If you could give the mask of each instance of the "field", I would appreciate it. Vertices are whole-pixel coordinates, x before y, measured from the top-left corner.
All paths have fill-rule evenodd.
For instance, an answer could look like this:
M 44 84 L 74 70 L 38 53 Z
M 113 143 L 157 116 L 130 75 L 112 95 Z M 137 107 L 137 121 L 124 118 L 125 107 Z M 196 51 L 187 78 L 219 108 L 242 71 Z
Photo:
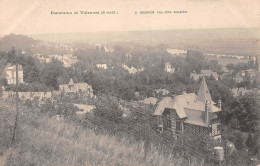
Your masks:
M 10 102 L 0 100 L 1 104 L 0 119 L 0 143 L 0 165 L 60 165 L 64 166 L 69 165 L 120 165 L 131 165 L 135 166 L 142 165 L 183 165 L 183 158 L 179 157 L 163 156 L 153 147 L 146 157 L 145 156 L 143 142 L 138 142 L 132 143 L 127 139 L 122 139 L 118 140 L 116 137 L 105 135 L 98 135 L 92 130 L 83 128 L 73 122 L 62 121 L 55 118 L 49 118 L 38 114 L 36 110 L 27 109 L 21 105 L 19 106 L 20 110 L 18 125 L 19 127 L 15 146 L 11 146 L 12 129 L 14 122 L 15 112 Z

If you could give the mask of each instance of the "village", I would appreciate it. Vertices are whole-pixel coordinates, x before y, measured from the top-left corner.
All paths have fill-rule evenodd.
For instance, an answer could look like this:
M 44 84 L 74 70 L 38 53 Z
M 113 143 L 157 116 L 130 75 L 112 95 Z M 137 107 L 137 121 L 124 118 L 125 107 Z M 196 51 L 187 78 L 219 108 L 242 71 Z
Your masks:
M 151 46 L 147 49 L 145 45 L 137 51 L 121 45 L 105 44 L 97 43 L 86 49 L 77 49 L 65 44 L 51 45 L 60 49 L 62 53 L 52 54 L 48 51 L 40 53 L 34 51 L 30 56 L 26 51 L 13 48 L 7 53 L 2 53 L 1 70 L 1 100 L 12 103 L 12 109 L 20 110 L 18 105 L 29 110 L 34 109 L 60 123 L 68 121 L 73 121 L 98 133 L 102 132 L 121 137 L 132 137 L 136 140 L 144 140 L 145 151 L 149 151 L 150 146 L 164 147 L 164 151 L 171 151 L 172 155 L 190 156 L 189 161 L 195 159 L 200 161 L 216 162 L 215 156 L 219 157 L 218 161 L 235 162 L 228 156 L 244 154 L 248 155 L 247 162 L 256 162 L 259 148 L 255 145 L 258 138 L 258 124 L 257 119 L 252 118 L 256 111 L 254 105 L 244 107 L 245 102 L 254 98 L 254 95 L 258 95 L 258 74 L 259 64 L 257 56 L 229 55 L 219 55 L 205 53 L 195 50 L 185 50 L 174 48 Z M 50 47 L 49 43 L 35 45 L 31 48 Z M 236 63 L 220 63 L 226 59 L 234 58 Z M 226 133 L 233 133 L 239 138 L 234 138 L 232 134 Z M 244 115 L 248 123 L 244 124 Z
M 0 166 L 260 166 L 260 69 L 259 65 L 260 51 L 260 1 L 230 0 L 205 0 L 200 2 L 188 0 L 149 0 L 136 1 L 132 0 L 76 0 L 0 0 Z

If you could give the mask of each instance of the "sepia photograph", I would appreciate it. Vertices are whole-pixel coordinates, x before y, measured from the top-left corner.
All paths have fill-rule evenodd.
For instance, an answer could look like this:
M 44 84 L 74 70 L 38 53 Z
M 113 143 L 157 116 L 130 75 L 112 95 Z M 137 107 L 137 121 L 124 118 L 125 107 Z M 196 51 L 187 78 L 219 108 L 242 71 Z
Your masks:
M 260 1 L 232 0 L 0 0 L 0 166 L 7 166 L 260 166 L 260 86 L 259 69 L 260 47 Z

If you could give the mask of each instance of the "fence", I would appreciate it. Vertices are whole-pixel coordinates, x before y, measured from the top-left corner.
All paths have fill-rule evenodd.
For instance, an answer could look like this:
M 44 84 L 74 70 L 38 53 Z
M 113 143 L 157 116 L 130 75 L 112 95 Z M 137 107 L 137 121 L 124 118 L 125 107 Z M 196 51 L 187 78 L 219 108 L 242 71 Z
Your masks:
M 168 155 L 180 155 L 186 158 L 188 161 L 195 158 L 198 161 L 209 162 L 212 160 L 213 150 L 214 145 L 211 138 L 208 134 L 199 134 L 190 132 L 186 132 L 185 130 L 181 133 L 174 134 L 167 132 L 158 132 L 157 129 L 156 119 L 152 116 L 153 108 L 147 105 L 141 104 L 135 104 L 134 108 L 131 108 L 130 114 L 125 117 L 112 111 L 112 114 L 108 113 L 110 115 L 108 116 L 94 114 L 100 109 L 104 109 L 104 111 L 119 109 L 120 101 L 115 98 L 104 100 L 98 98 L 91 104 L 95 104 L 97 109 L 92 113 L 87 113 L 84 120 L 78 119 L 81 124 L 85 127 L 90 128 L 97 133 L 108 134 L 116 136 L 120 139 L 124 137 L 129 138 L 130 141 L 140 141 L 140 140 L 145 142 L 145 152 L 149 152 L 150 147 L 154 146 L 162 153 Z M 132 103 L 124 101 L 125 103 L 122 105 L 128 106 Z M 222 146 L 226 144 L 222 141 L 219 145 Z M 100 106 L 100 104 L 104 104 L 106 101 L 105 105 Z M 227 148 L 224 146 L 225 150 Z
M 156 130 L 156 121 L 154 117 L 150 114 L 145 113 L 140 111 L 135 111 L 133 115 L 126 118 L 123 118 L 116 122 L 112 122 L 111 119 L 98 118 L 92 115 L 87 115 L 84 122 L 86 127 L 90 127 L 94 130 L 98 132 L 115 135 L 119 137 L 125 137 L 132 138 L 136 141 L 137 140 L 141 140 L 145 142 L 145 151 L 149 151 L 150 146 L 154 146 L 163 153 L 167 154 L 176 155 L 181 155 L 187 159 L 187 161 L 196 158 L 197 161 L 210 162 L 214 159 L 214 146 L 216 145 L 209 135 L 205 134 L 199 135 L 195 133 L 187 132 L 180 133 L 174 136 L 169 133 L 161 133 Z M 223 141 L 217 144 L 225 147 Z

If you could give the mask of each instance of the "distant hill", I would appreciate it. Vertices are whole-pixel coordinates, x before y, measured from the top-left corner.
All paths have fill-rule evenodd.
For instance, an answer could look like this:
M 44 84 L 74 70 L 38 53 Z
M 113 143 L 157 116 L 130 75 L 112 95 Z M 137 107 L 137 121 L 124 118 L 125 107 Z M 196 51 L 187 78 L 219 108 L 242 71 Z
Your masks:
M 61 45 L 49 42 L 46 42 L 42 40 L 32 38 L 24 35 L 11 34 L 9 35 L 5 35 L 4 37 L 0 38 L 0 51 L 4 51 L 6 52 L 10 50 L 11 50 L 12 47 L 15 47 L 15 49 L 25 51 L 25 52 L 27 55 L 38 54 L 44 55 L 59 54 L 67 54 L 72 51 L 70 50 L 71 48 L 66 45 Z
M 23 35 L 9 34 L 11 35 L 6 35 L 2 38 L 0 38 L 0 51 L 9 51 L 12 47 L 16 47 L 14 48 L 22 50 L 32 49 L 33 45 L 36 45 L 40 43 L 42 41 L 36 40 L 27 36 Z
M 211 40 L 220 39 L 235 40 L 239 39 L 243 40 L 248 39 L 260 39 L 259 29 L 253 28 L 248 29 L 244 28 L 236 28 L 234 29 L 194 29 L 172 30 L 162 30 L 140 31 L 121 31 L 115 32 L 117 31 L 107 32 L 98 32 L 76 33 L 66 33 L 46 34 L 42 34 L 28 35 L 34 38 L 48 41 L 59 42 L 100 42 L 123 41 L 160 41 L 193 40 Z
M 250 55 L 256 55 L 260 56 L 260 28 L 235 28 L 231 29 L 194 29 L 190 30 L 186 29 L 182 30 L 162 30 L 140 31 L 132 31 L 110 32 L 98 32 L 76 33 L 41 34 L 29 35 L 28 36 L 10 34 L 0 39 L 0 51 L 7 51 L 14 47 L 25 50 L 27 49 L 34 50 L 34 52 L 41 53 L 50 53 L 55 47 L 52 48 L 43 46 L 38 47 L 36 51 L 32 47 L 44 41 L 56 43 L 111 43 L 115 44 L 122 43 L 133 42 L 145 44 L 166 44 L 170 48 L 175 48 L 187 50 L 199 50 L 206 53 L 220 53 L 227 54 Z M 58 52 L 63 52 L 60 49 Z
M 60 42 L 71 43 L 75 42 L 92 43 L 107 43 L 112 42 L 116 43 L 121 42 L 138 42 L 150 44 L 162 43 L 174 48 L 195 50 L 199 50 L 204 52 L 215 53 L 239 54 L 256 55 L 260 55 L 260 28 L 234 28 L 232 29 L 195 29 L 173 30 L 162 30 L 140 31 L 132 31 L 110 32 L 98 32 L 76 33 L 45 34 L 30 35 L 30 37 L 47 41 L 56 42 Z

